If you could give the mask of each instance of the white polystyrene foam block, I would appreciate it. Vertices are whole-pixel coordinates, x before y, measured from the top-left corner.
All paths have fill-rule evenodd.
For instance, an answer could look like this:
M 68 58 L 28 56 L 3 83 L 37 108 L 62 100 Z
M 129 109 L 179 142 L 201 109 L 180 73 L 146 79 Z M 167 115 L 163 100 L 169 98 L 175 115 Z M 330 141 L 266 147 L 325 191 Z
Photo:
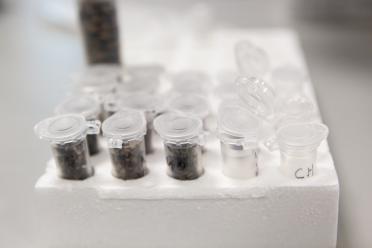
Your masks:
M 167 176 L 165 158 L 160 138 L 155 136 L 155 153 L 147 156 L 148 174 L 141 179 L 125 181 L 114 178 L 111 174 L 111 166 L 104 139 L 100 140 L 104 151 L 90 160 L 95 167 L 95 175 L 83 181 L 64 180 L 57 177 L 54 161 L 49 161 L 45 172 L 36 183 L 37 207 L 36 215 L 39 247 L 228 247 L 336 247 L 339 189 L 337 177 L 327 142 L 323 142 L 318 151 L 317 164 L 314 176 L 305 180 L 292 179 L 280 171 L 280 152 L 270 152 L 260 146 L 258 165 L 259 169 L 258 177 L 243 180 L 226 177 L 222 172 L 222 161 L 219 142 L 212 132 L 207 136 L 206 148 L 207 152 L 203 155 L 205 172 L 199 179 L 190 181 L 180 181 Z M 175 70 L 193 68 L 196 57 L 199 69 L 207 71 L 213 76 L 221 69 L 234 69 L 232 53 L 235 42 L 242 39 L 250 39 L 267 50 L 274 66 L 286 63 L 292 63 L 306 70 L 306 66 L 295 34 L 289 30 L 277 29 L 273 30 L 220 30 L 213 33 L 209 48 L 181 43 L 173 61 L 168 61 L 166 65 Z M 308 79 L 305 86 L 305 94 L 315 101 L 311 83 Z M 214 112 L 217 108 L 217 99 L 210 97 Z M 129 53 L 128 58 L 132 58 L 135 64 L 137 58 Z

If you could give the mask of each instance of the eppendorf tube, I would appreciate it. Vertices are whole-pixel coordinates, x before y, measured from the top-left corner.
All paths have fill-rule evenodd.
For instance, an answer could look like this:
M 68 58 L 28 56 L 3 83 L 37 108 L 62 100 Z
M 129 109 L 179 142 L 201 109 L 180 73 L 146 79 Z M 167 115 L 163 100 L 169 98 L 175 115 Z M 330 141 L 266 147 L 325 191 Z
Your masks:
M 154 152 L 153 141 L 153 121 L 156 115 L 158 107 L 159 99 L 152 94 L 144 92 L 137 92 L 139 93 L 134 93 L 127 95 L 123 95 L 120 100 L 119 103 L 121 109 L 129 108 L 138 110 L 143 112 L 146 120 L 146 133 L 144 137 L 145 139 L 145 148 L 146 154 L 150 154 Z
M 266 139 L 263 144 L 271 151 L 277 150 L 278 146 L 276 137 L 275 132 L 279 130 L 282 127 L 290 124 L 303 123 L 310 123 L 316 121 L 315 111 L 315 107 L 313 103 L 306 97 L 302 95 L 297 95 L 288 99 L 283 103 L 279 107 L 276 111 L 275 117 L 272 123 L 272 130 L 274 130 L 274 134 Z
M 199 178 L 204 173 L 202 158 L 202 124 L 201 120 L 195 117 L 187 116 L 171 112 L 157 117 L 154 121 L 154 125 L 155 129 L 162 138 L 164 143 L 165 152 L 167 165 L 168 165 L 168 175 L 176 179 L 183 180 L 191 180 Z
M 82 115 L 87 121 L 96 122 L 100 129 L 100 123 L 99 119 L 101 110 L 100 104 L 95 98 L 85 95 L 74 95 L 76 96 L 71 96 L 66 99 L 62 103 L 57 106 L 55 110 L 56 114 L 62 114 L 73 113 Z M 100 150 L 99 143 L 98 134 L 87 134 L 87 139 L 89 151 L 89 154 L 92 155 L 98 154 Z
M 83 116 L 74 114 L 66 114 L 46 119 L 38 123 L 35 127 L 35 132 L 40 138 L 50 142 L 54 159 L 56 163 L 58 174 L 61 178 L 75 180 L 82 180 L 94 175 L 94 169 L 89 160 L 88 147 L 86 138 L 87 134 L 95 134 L 99 132 L 99 128 L 96 122 L 87 122 Z
M 287 175 L 296 179 L 302 179 L 312 177 L 316 172 L 316 166 L 317 150 L 320 144 L 328 135 L 328 127 L 323 124 L 317 123 L 300 123 L 298 124 L 291 124 L 280 128 L 277 132 L 277 136 L 281 157 L 281 170 Z
M 245 109 L 240 106 L 230 104 L 232 105 L 222 105 L 219 110 L 218 121 L 218 136 L 220 140 L 223 163 L 222 170 L 223 174 L 229 177 L 237 179 L 248 179 L 258 175 L 258 140 L 261 124 L 260 120 Z
M 131 179 L 136 179 L 145 176 L 148 170 L 146 165 L 145 154 L 144 136 L 146 132 L 146 123 L 144 115 L 141 111 L 126 109 L 118 112 L 104 121 L 102 127 L 103 134 L 107 139 L 111 159 L 113 167 L 112 170 L 112 175 L 118 178 L 126 180 Z

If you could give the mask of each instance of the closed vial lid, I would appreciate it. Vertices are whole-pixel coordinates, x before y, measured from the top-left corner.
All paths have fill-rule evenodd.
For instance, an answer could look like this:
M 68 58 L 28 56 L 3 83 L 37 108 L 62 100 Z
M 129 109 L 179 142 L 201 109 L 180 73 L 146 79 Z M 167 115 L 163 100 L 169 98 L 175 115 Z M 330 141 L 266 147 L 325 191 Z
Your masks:
M 114 139 L 124 139 L 128 140 L 138 138 L 142 136 L 146 133 L 146 122 L 144 116 L 142 112 L 138 110 L 129 109 L 125 109 L 118 112 L 107 119 L 103 123 L 102 128 L 103 136 Z
M 209 114 L 209 106 L 208 102 L 205 97 L 199 95 L 191 94 L 186 94 L 182 95 L 178 95 L 177 97 L 172 98 L 168 104 L 169 108 L 170 109 L 177 112 L 181 112 L 181 113 L 194 116 L 203 119 Z
M 249 111 L 254 114 L 261 118 L 266 119 L 270 119 L 274 113 L 275 93 L 271 86 L 264 81 L 254 77 L 239 77 L 236 82 L 237 93 L 239 97 Z
M 171 113 L 164 114 L 155 118 L 154 123 L 154 127 L 157 132 L 162 138 L 166 140 L 170 140 L 176 142 L 181 142 L 190 139 L 194 138 L 200 135 L 202 131 L 202 122 L 199 118 L 188 116 L 183 115 L 176 113 L 171 112 Z
M 36 134 L 38 135 L 40 139 L 44 139 L 53 142 L 66 142 L 75 140 L 80 138 L 86 134 L 88 130 L 88 126 L 83 116 L 75 114 L 64 114 L 66 115 L 61 115 L 45 119 L 40 122 L 36 125 L 34 129 Z
M 72 113 L 79 114 L 85 117 L 87 120 L 92 119 L 96 119 L 100 113 L 100 105 L 98 101 L 94 98 L 86 95 L 76 95 L 78 96 L 73 96 L 69 97 L 64 101 L 56 107 L 55 112 L 58 114 L 63 114 Z
M 327 126 L 323 124 L 319 123 L 298 123 L 296 124 L 292 124 L 281 127 L 277 132 L 278 143 L 280 147 L 286 147 L 304 149 L 313 149 L 317 147 L 321 142 L 323 140 L 328 136 L 329 131 Z
M 230 142 L 235 140 L 236 142 L 240 139 L 245 142 L 249 141 L 256 142 L 258 141 L 258 137 L 261 126 L 260 120 L 255 116 L 244 108 L 240 106 L 232 104 L 228 105 L 228 104 L 220 107 L 218 115 L 218 126 L 219 136 L 222 140 Z

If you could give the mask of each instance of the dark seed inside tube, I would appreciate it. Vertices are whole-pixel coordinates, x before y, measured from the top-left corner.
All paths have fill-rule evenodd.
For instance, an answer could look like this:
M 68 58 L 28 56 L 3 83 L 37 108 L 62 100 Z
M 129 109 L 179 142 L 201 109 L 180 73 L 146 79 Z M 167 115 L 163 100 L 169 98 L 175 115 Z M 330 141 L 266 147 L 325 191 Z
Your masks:
M 111 63 L 120 64 L 119 34 L 117 22 L 116 4 L 116 0 L 80 0 L 80 9 L 79 13 L 82 31 L 85 43 L 88 62 L 91 64 L 102 63 Z
M 96 134 L 89 134 L 87 135 L 87 139 L 89 154 L 92 155 L 98 154 L 100 150 L 99 145 L 98 135 Z
M 113 164 L 113 168 L 112 173 L 115 177 L 120 178 L 125 180 L 130 179 L 136 179 L 144 176 L 147 172 L 146 161 L 145 163 L 144 139 L 140 140 L 132 140 L 128 142 L 123 142 L 122 148 L 109 148 L 111 159 Z
M 195 143 L 191 144 L 191 143 L 176 144 L 172 143 L 165 143 L 166 160 L 169 168 L 168 173 L 171 177 L 181 180 L 190 180 L 195 179 L 199 177 L 203 174 L 202 157 L 202 150 L 200 145 Z
M 52 150 L 60 176 L 65 179 L 80 180 L 86 179 L 94 174 L 94 169 L 89 163 L 88 147 L 86 139 L 81 139 L 73 142 L 57 144 L 52 144 Z
M 153 122 L 155 114 L 155 113 L 146 111 L 145 113 L 146 121 L 146 126 L 147 130 L 144 139 L 145 137 L 145 150 L 146 154 L 154 153 L 152 152 L 154 151 L 153 144 Z

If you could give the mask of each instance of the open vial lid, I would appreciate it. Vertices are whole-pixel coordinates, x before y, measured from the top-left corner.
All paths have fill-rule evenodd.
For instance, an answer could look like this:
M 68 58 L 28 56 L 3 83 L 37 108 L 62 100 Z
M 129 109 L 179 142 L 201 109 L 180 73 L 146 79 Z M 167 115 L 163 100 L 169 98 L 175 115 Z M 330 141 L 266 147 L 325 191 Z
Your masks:
M 199 118 L 187 116 L 172 112 L 164 114 L 157 117 L 154 121 L 154 127 L 157 132 L 163 139 L 168 140 L 175 141 L 175 142 L 188 140 L 194 138 L 198 136 L 202 133 L 202 122 Z
M 170 110 L 190 115 L 203 119 L 208 116 L 210 110 L 209 109 L 209 105 L 207 100 L 202 96 L 194 94 L 186 94 L 182 95 L 178 95 L 177 97 L 174 97 L 169 101 L 168 106 Z
M 261 126 L 261 122 L 258 118 L 241 106 L 236 105 L 232 104 L 222 105 L 219 110 L 218 117 L 218 125 L 219 137 L 224 140 L 234 141 L 233 140 L 239 141 L 239 139 L 253 141 L 257 141 L 259 133 Z
M 61 115 L 45 119 L 37 124 L 34 129 L 36 134 L 41 138 L 39 139 L 44 139 L 53 142 L 66 142 L 81 138 L 82 136 L 86 135 L 89 127 L 83 116 L 75 114 L 67 114 L 65 115 Z
M 146 123 L 144 115 L 141 111 L 130 109 L 126 109 L 118 112 L 107 119 L 103 122 L 102 128 L 103 136 L 114 139 L 124 139 L 128 140 L 135 139 L 142 136 L 146 133 Z
M 246 108 L 252 113 L 263 119 L 270 119 L 274 113 L 275 93 L 271 86 L 264 81 L 254 77 L 239 77 L 236 81 L 236 87 L 237 93 Z
M 172 86 L 174 91 L 184 93 L 190 93 L 205 94 L 210 84 L 210 80 L 209 76 L 205 73 L 201 71 L 193 70 L 184 70 L 186 71 L 181 71 L 172 75 L 169 76 Z
M 299 123 L 295 124 L 291 124 L 281 127 L 277 132 L 277 138 L 279 146 L 280 146 L 302 149 L 315 149 L 328 135 L 329 131 L 327 126 L 323 124 L 319 123 Z
M 69 97 L 64 101 L 56 107 L 55 112 L 58 114 L 62 114 L 73 113 L 83 115 L 87 120 L 92 119 L 97 119 L 99 115 L 101 110 L 100 108 L 100 104 L 95 98 L 85 95 L 76 95 L 78 96 L 73 96 Z
M 263 78 L 267 74 L 270 69 L 270 64 L 268 56 L 264 50 L 259 47 L 248 41 L 241 41 L 235 44 L 235 52 L 236 62 L 241 75 L 252 77 Z

